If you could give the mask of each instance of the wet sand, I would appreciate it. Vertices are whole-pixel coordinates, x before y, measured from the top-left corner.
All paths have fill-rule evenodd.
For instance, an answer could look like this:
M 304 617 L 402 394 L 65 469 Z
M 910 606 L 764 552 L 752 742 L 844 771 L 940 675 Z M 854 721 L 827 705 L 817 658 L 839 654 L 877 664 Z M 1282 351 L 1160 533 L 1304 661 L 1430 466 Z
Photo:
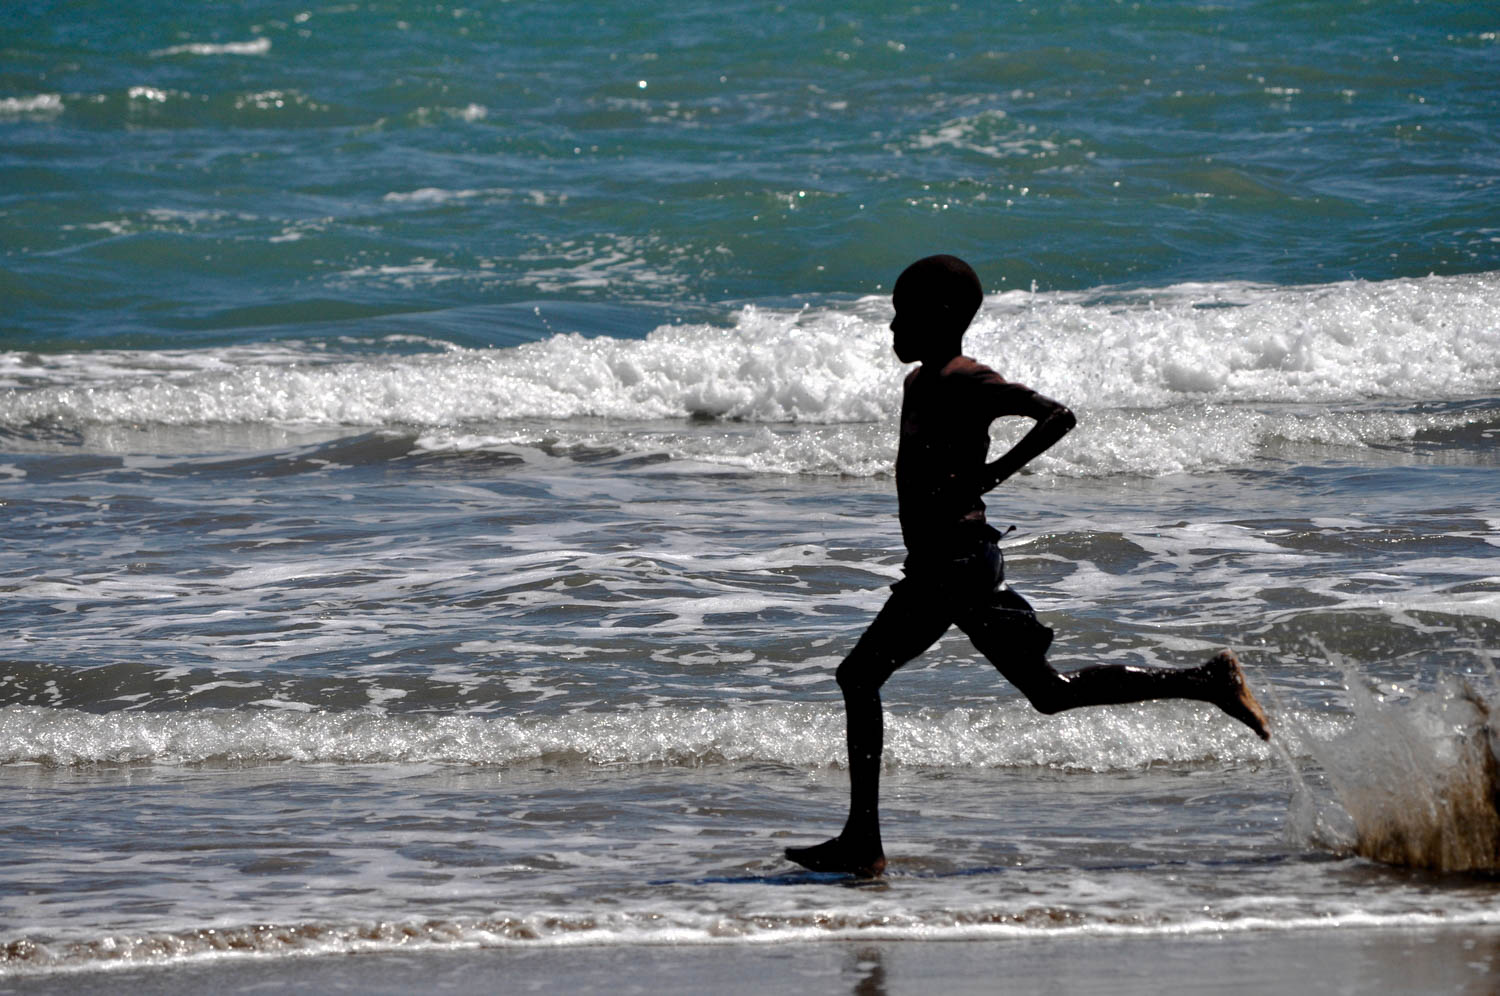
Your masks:
M 39 994 L 120 991 L 158 994 L 292 992 L 419 993 L 719 993 L 816 992 L 874 996 L 939 992 L 956 996 L 986 993 L 1128 994 L 1421 993 L 1489 994 L 1500 990 L 1500 928 L 1483 927 L 1433 930 L 1367 930 L 1265 931 L 1186 937 L 1113 938 L 1081 937 L 942 942 L 896 941 L 501 949 L 223 961 L 213 964 L 0 980 L 0 992 Z

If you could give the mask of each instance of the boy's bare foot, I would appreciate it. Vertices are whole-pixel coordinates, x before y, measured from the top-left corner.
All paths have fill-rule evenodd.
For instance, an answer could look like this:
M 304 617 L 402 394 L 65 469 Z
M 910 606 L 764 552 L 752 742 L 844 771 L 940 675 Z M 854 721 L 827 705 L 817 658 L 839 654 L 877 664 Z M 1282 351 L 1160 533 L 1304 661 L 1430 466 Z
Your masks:
M 878 877 L 883 873 L 886 863 L 883 851 L 878 843 L 871 848 L 846 844 L 841 837 L 836 837 L 821 844 L 800 848 L 785 848 L 785 855 L 788 859 L 812 871 L 845 873 L 867 878 Z
M 1220 696 L 1211 700 L 1232 717 L 1245 724 L 1263 740 L 1270 740 L 1267 717 L 1246 682 L 1241 666 L 1232 651 L 1223 650 L 1203 666 L 1203 673 L 1213 686 L 1218 686 Z

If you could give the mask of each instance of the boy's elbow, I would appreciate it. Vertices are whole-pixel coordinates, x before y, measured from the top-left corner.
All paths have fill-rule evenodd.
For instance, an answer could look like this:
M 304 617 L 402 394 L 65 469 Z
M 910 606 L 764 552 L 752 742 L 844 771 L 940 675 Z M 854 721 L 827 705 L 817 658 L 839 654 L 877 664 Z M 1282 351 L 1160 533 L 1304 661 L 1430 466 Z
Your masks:
M 1067 433 L 1077 426 L 1077 419 L 1073 412 L 1065 406 L 1058 405 L 1049 418 L 1057 427 L 1060 433 Z

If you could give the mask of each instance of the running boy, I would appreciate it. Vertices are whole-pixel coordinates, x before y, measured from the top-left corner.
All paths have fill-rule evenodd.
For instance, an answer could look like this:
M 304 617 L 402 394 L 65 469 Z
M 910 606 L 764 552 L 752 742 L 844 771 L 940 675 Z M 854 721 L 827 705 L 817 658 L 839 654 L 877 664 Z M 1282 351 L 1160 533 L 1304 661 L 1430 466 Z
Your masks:
M 957 625 L 984 656 L 1044 714 L 1079 707 L 1172 698 L 1211 702 L 1267 740 L 1267 719 L 1245 682 L 1237 659 L 1227 649 L 1197 668 L 1175 669 L 1103 664 L 1060 675 L 1044 658 L 1054 636 L 1020 595 L 1004 585 L 997 531 L 986 523 L 981 495 L 1003 482 L 1062 438 L 1077 422 L 1067 408 L 961 354 L 962 337 L 983 301 L 982 287 L 974 271 L 956 256 L 938 255 L 919 260 L 904 271 L 894 286 L 893 349 L 902 362 L 921 362 L 905 379 L 896 470 L 900 525 L 909 556 L 887 602 L 835 674 L 845 701 L 851 797 L 848 817 L 840 835 L 817 846 L 787 849 L 785 856 L 809 869 L 876 876 L 886 867 L 877 814 L 884 723 L 879 688 L 898 669 L 937 642 L 950 625 Z M 990 422 L 1003 416 L 1025 416 L 1036 424 L 1001 458 L 986 464 Z

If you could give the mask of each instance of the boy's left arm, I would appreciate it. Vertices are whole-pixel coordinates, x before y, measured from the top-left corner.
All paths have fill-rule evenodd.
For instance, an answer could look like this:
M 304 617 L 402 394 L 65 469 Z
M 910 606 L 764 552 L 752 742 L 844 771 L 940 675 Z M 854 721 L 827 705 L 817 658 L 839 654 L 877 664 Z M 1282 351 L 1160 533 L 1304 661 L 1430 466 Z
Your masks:
M 982 492 L 987 492 L 1012 476 L 1027 464 L 1052 446 L 1076 426 L 1076 418 L 1067 407 L 1038 393 L 1026 390 L 1028 397 L 1014 398 L 1015 404 L 1003 414 L 1015 414 L 1033 418 L 1037 422 L 1015 445 L 998 459 L 985 465 L 980 482 Z

